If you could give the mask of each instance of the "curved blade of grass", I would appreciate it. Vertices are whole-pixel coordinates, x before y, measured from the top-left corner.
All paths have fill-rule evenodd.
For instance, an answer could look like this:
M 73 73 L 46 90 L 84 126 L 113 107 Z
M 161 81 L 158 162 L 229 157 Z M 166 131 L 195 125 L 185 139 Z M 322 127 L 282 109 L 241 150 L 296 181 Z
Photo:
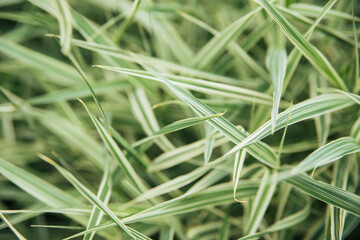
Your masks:
M 264 231 L 246 236 L 239 239 L 237 240 L 244 240 L 262 237 L 263 235 L 278 231 L 279 231 L 297 226 L 299 224 L 307 219 L 310 214 L 311 210 L 311 206 L 308 202 L 305 207 L 301 210 L 276 222 L 269 227 L 264 230 Z
M 215 140 L 214 134 L 217 132 L 212 130 L 214 129 L 211 126 L 211 125 L 206 124 L 205 127 L 205 135 L 206 135 L 204 147 L 204 165 L 206 165 L 208 164 L 211 157 L 211 155 L 213 151 Z M 222 115 L 221 113 L 220 117 Z
M 59 24 L 60 32 L 60 44 L 62 48 L 62 52 L 66 57 L 70 52 L 71 48 L 72 28 L 72 18 L 70 10 L 68 4 L 66 0 L 56 0 L 54 6 L 56 7 L 54 7 L 57 11 L 57 16 Z
M 322 8 L 317 5 L 309 3 L 293 3 L 288 7 L 291 9 L 304 15 L 306 15 L 314 18 L 320 15 L 322 11 Z M 336 10 L 330 10 L 326 16 L 326 18 L 333 18 L 337 20 L 341 19 L 342 20 L 352 21 L 353 19 L 357 22 L 360 22 L 360 17 L 354 16 L 354 19 L 351 14 L 344 12 Z
M 202 191 L 197 193 L 190 196 L 183 195 L 179 197 L 157 205 L 149 208 L 143 211 L 132 216 L 130 216 L 124 219 L 124 222 L 128 223 L 137 222 L 159 217 L 166 216 L 170 214 L 181 214 L 187 212 L 195 211 L 206 208 L 210 206 L 216 206 L 225 204 L 228 202 L 233 202 L 233 187 L 231 183 L 227 183 L 225 184 L 219 184 L 208 188 Z M 259 186 L 259 183 L 255 181 L 244 181 L 242 185 L 240 185 L 237 191 L 237 198 L 247 199 L 256 195 L 256 192 Z
M 154 113 L 149 102 L 144 90 L 140 88 L 137 88 L 134 93 L 129 93 L 129 100 L 134 114 L 141 124 L 146 134 L 149 136 L 155 135 L 154 134 L 161 129 L 160 128 Z M 160 134 L 156 142 L 161 149 L 165 151 L 168 151 L 174 148 L 173 144 L 164 136 Z
M 288 60 L 288 65 L 286 71 L 286 76 L 284 81 L 285 89 L 293 75 L 302 55 L 300 50 L 298 48 L 294 48 L 289 55 Z M 317 17 L 315 21 L 304 35 L 305 39 L 309 41 L 316 27 L 318 27 L 321 20 L 328 14 L 331 9 L 331 7 L 335 4 L 337 0 L 330 0 L 324 7 L 321 12 Z
M 329 133 L 331 122 L 331 115 L 329 114 L 325 114 L 321 116 L 319 116 L 314 118 L 315 122 L 316 131 L 317 135 L 318 143 L 319 146 L 322 146 L 326 144 Z M 310 96 L 313 97 L 317 96 L 319 94 L 317 93 L 318 85 L 323 82 L 317 82 L 321 79 L 316 79 L 316 75 L 312 74 L 313 75 L 310 75 L 309 83 L 310 89 Z
M 216 112 L 196 98 L 191 95 L 190 94 L 174 84 L 164 76 L 159 74 L 153 70 L 149 71 L 156 76 L 160 80 L 168 86 L 172 92 L 176 94 L 179 98 L 187 104 L 200 116 L 208 116 L 216 114 Z M 244 139 L 247 135 L 246 133 L 242 132 L 238 129 L 231 123 L 223 117 L 219 117 L 214 119 L 210 119 L 209 122 L 212 126 L 222 133 L 235 143 L 238 143 Z M 258 142 L 248 148 L 248 152 L 261 162 L 271 167 L 276 167 L 276 156 L 272 149 L 263 143 Z M 97 66 L 109 70 L 113 70 L 112 68 L 101 66 Z
M 74 100 L 80 98 L 91 96 L 91 92 L 89 92 L 89 88 L 86 86 L 83 87 L 69 88 L 58 90 L 42 95 L 38 96 L 25 100 L 25 102 L 32 105 L 47 104 L 55 103 L 60 101 L 69 100 Z M 114 81 L 110 82 L 106 81 L 101 81 L 103 82 L 96 83 L 92 85 L 92 88 L 97 95 L 104 94 L 115 91 L 119 92 L 120 90 L 124 90 L 124 91 L 128 90 L 130 86 L 127 82 L 123 81 Z
M 359 95 L 352 93 L 344 91 L 337 89 L 321 89 L 321 91 L 328 92 L 337 92 L 342 94 L 348 97 L 354 101 L 355 103 L 360 105 L 360 95 Z
M 246 51 L 233 41 L 229 41 L 228 47 L 227 47 L 230 53 L 235 57 L 237 57 L 243 61 L 250 68 L 261 77 L 265 79 L 268 79 L 268 73 L 255 61 L 254 60 Z M 219 32 L 210 26 L 198 19 L 185 13 L 180 11 L 179 14 L 181 16 L 185 19 L 195 24 L 214 35 L 220 34 L 219 33 Z
M 297 174 L 305 172 L 314 168 L 320 167 L 326 165 L 335 161 L 343 157 L 343 156 L 358 152 L 360 152 L 360 145 L 351 137 L 344 137 L 333 141 L 319 148 L 302 161 L 299 164 L 292 168 L 291 173 L 293 174 Z
M 243 165 L 246 155 L 246 151 L 247 150 L 243 149 L 236 153 L 234 162 L 233 179 L 233 191 L 234 199 L 238 201 L 235 197 L 236 197 L 236 192 L 240 178 L 240 175 Z
M 132 145 L 135 147 L 140 146 L 138 145 L 144 144 L 159 136 L 160 135 L 162 135 L 170 133 L 199 124 L 204 122 L 210 119 L 224 115 L 222 114 L 224 113 L 221 113 L 210 116 L 202 117 L 193 117 L 179 120 L 163 127 L 150 136 L 139 141 Z
M 50 14 L 54 16 L 58 15 L 54 5 L 54 1 L 53 0 L 49 1 L 45 0 L 29 0 L 32 4 L 37 6 L 37 7 L 41 8 Z
M 343 232 L 346 219 L 347 212 L 343 210 L 333 206 L 329 206 L 328 208 L 330 212 L 330 226 L 331 238 L 335 240 L 339 240 L 343 239 Z M 333 179 L 332 185 L 343 189 L 346 190 L 348 184 L 348 180 L 350 171 L 350 169 L 353 165 L 349 158 L 348 161 L 340 161 L 336 163 L 334 168 L 333 175 Z
M 78 200 L 67 193 L 43 180 L 35 175 L 28 172 L 0 158 L 0 173 L 9 180 L 29 194 L 50 206 L 55 207 L 80 206 L 80 202 Z
M 110 210 L 103 201 L 102 201 L 88 189 L 81 183 L 69 172 L 60 166 L 52 160 L 44 155 L 40 154 L 39 157 L 53 166 L 60 172 L 62 176 L 68 180 L 76 189 L 78 192 L 90 202 L 100 209 L 103 212 L 118 226 L 125 231 L 128 235 L 134 239 L 136 239 L 136 238 L 130 231 L 127 227 L 115 214 L 115 213 Z
M 355 140 L 358 143 L 360 143 L 360 117 L 359 117 L 353 126 L 351 130 L 351 135 Z
M 317 30 L 321 32 L 334 38 L 334 40 L 338 40 L 348 45 L 356 46 L 356 44 L 354 40 L 347 34 L 347 32 L 342 31 L 338 31 L 336 28 L 328 26 L 329 25 L 322 24 L 318 21 L 320 16 L 321 20 L 327 16 L 322 14 L 326 13 L 325 12 L 328 13 L 328 11 L 334 1 L 336 2 L 338 0 L 331 0 L 331 2 L 329 2 L 324 6 L 323 11 L 325 11 L 314 21 L 288 8 L 283 8 L 285 7 L 278 6 L 278 10 L 286 16 L 299 23 L 302 23 L 312 27 L 308 30 L 315 30 L 313 29 L 316 25 Z M 305 36 L 308 41 L 308 36 L 303 35 Z
M 347 91 L 347 87 L 341 78 L 323 54 L 301 35 L 298 31 L 287 19 L 283 17 L 280 13 L 269 1 L 265 0 L 258 0 L 258 3 L 262 5 L 269 14 L 279 25 L 282 29 L 284 33 L 293 44 L 297 47 L 316 69 L 320 72 L 334 85 L 338 87 L 343 90 Z
M 203 80 L 165 74 L 161 76 L 163 76 L 169 79 L 170 82 L 175 85 L 181 87 L 211 95 L 215 95 L 239 99 L 251 103 L 257 103 L 267 105 L 272 105 L 271 96 L 252 90 L 231 85 L 224 84 L 220 83 L 215 83 Z M 161 78 L 155 76 L 148 72 L 144 71 L 129 69 L 96 65 L 95 67 L 126 74 L 151 80 L 158 82 L 163 82 Z
M 109 163 L 105 168 L 104 174 L 102 179 L 100 185 L 97 195 L 98 199 L 104 203 L 106 205 L 108 205 L 109 199 L 110 201 L 111 191 L 111 186 L 112 184 Z M 103 216 L 103 212 L 98 208 L 95 205 L 92 210 L 86 230 L 90 229 L 99 225 L 100 225 Z M 92 232 L 84 235 L 83 240 L 90 240 L 94 237 L 96 232 Z
M 165 227 L 167 228 L 162 228 L 160 232 L 160 239 L 158 240 L 173 240 L 174 238 L 174 230 L 175 229 L 171 228 Z
M 203 69 L 207 68 L 223 51 L 227 47 L 228 43 L 239 35 L 245 28 L 252 18 L 254 16 L 261 10 L 261 8 L 257 8 L 244 16 L 237 20 L 231 24 L 226 28 L 220 32 L 215 35 L 196 55 L 191 64 L 191 66 L 195 66 L 196 68 Z
M 76 69 L 81 76 L 84 81 L 88 87 L 95 102 L 99 112 L 104 122 L 104 124 L 107 130 L 109 135 L 111 135 L 110 126 L 110 125 L 107 118 L 106 117 L 102 107 L 98 98 L 95 92 L 91 86 L 89 81 L 85 73 L 82 69 L 80 65 L 72 53 L 70 53 L 69 52 L 68 57 L 73 64 Z
M 99 134 L 103 140 L 107 147 L 109 151 L 117 162 L 118 162 L 125 174 L 134 186 L 136 186 L 138 190 L 142 191 L 146 188 L 142 180 L 138 175 L 130 163 L 126 158 L 125 156 L 119 148 L 116 143 L 103 126 L 88 109 L 85 104 L 85 103 L 80 100 L 84 107 L 88 113 L 91 119 Z
M 355 64 L 354 78 L 355 76 L 354 82 L 355 80 L 354 88 L 354 92 L 357 93 L 359 92 L 360 88 L 360 72 L 359 61 L 360 63 L 359 54 L 359 45 L 358 38 L 355 21 L 355 7 L 355 3 L 356 2 L 352 1 L 352 13 L 353 17 L 352 21 L 354 37 L 355 47 L 355 54 L 354 58 Z
M 186 213 L 200 210 L 205 208 L 209 208 L 209 206 L 215 206 L 222 205 L 233 202 L 233 187 L 231 183 L 224 184 L 220 184 L 209 188 L 192 196 L 182 197 L 182 196 L 162 203 L 158 205 L 148 208 L 141 212 L 123 219 L 124 224 L 144 221 L 161 217 Z M 238 188 L 236 197 L 239 199 L 247 199 L 256 195 L 256 192 L 259 186 L 259 183 L 255 181 L 244 181 Z M 81 236 L 88 232 L 96 231 L 115 226 L 114 222 L 109 224 L 106 224 L 84 231 L 72 236 L 71 238 Z
M 219 233 L 219 238 L 217 239 L 221 240 L 225 240 L 229 239 L 230 228 L 229 223 L 229 210 L 227 210 L 227 212 L 224 216 L 222 221 L 222 225 L 220 230 Z
M 228 77 L 207 72 L 184 66 L 177 63 L 149 56 L 143 55 L 137 53 L 135 56 L 145 62 L 151 66 L 160 66 L 172 72 L 182 73 L 183 75 L 206 79 L 217 82 L 227 83 L 232 84 L 237 84 L 246 87 L 250 87 L 257 86 L 256 82 L 252 82 L 235 79 Z M 116 47 L 95 43 L 87 42 L 80 40 L 73 40 L 72 44 L 81 48 L 83 48 L 102 55 L 110 56 L 116 59 L 121 59 L 127 61 L 133 62 L 137 63 L 137 60 L 129 55 L 128 52 Z
M 41 70 L 42 73 L 48 73 L 49 77 L 48 81 L 54 81 L 57 85 L 69 86 L 74 85 L 82 81 L 78 74 L 73 70 L 71 66 L 63 62 L 47 56 L 36 51 L 31 50 L 8 40 L 4 38 L 0 37 L 0 50 L 3 54 L 7 55 L 16 60 L 34 68 Z
M 311 118 L 342 109 L 350 106 L 354 104 L 354 101 L 348 97 L 338 93 L 336 94 L 324 94 L 304 101 L 295 105 L 279 114 L 276 121 L 275 131 L 284 128 L 288 122 L 289 126 L 298 122 Z M 236 152 L 246 146 L 264 138 L 270 135 L 272 131 L 271 121 L 268 121 L 259 128 L 253 133 L 232 149 L 228 154 Z M 291 116 L 288 115 L 291 110 Z
M 273 86 L 273 105 L 271 114 L 272 124 L 272 132 L 274 132 L 277 117 L 281 98 L 283 86 L 286 70 L 287 58 L 285 49 L 283 48 L 280 49 L 276 47 L 271 47 L 269 53 L 267 60 L 267 65 L 270 72 Z
M 128 16 L 125 21 L 121 24 L 117 33 L 114 38 L 115 42 L 119 42 L 124 32 L 132 23 L 134 19 L 136 13 L 140 5 L 141 1 L 142 0 L 135 0 L 133 3 L 131 11 L 130 11 Z
M 272 177 L 276 177 L 277 173 L 275 172 L 271 174 L 270 175 L 268 170 L 266 170 L 259 188 L 257 193 L 253 204 L 252 205 L 249 220 L 246 227 L 245 233 L 247 234 L 251 234 L 255 233 L 259 226 L 261 221 L 262 220 L 271 200 L 275 190 L 277 182 L 269 183 L 271 184 L 267 183 L 267 180 Z
M 360 217 L 360 197 L 350 192 L 323 182 L 315 180 L 312 178 L 304 174 L 301 174 L 285 180 L 291 184 L 300 189 L 300 190 L 313 197 L 328 204 L 333 205 L 340 208 L 348 211 Z
M 201 140 L 197 141 L 187 145 L 181 146 L 171 151 L 166 152 L 162 154 L 153 160 L 151 165 L 148 171 L 158 171 L 172 167 L 202 154 L 205 148 L 206 138 Z M 219 134 L 215 134 L 215 138 L 214 147 L 217 147 L 229 142 L 229 139 L 223 136 Z
M 9 220 L 8 222 L 8 220 L 0 211 L 0 217 L 8 226 L 11 230 L 16 236 L 19 240 L 26 240 L 26 238 L 11 224 Z

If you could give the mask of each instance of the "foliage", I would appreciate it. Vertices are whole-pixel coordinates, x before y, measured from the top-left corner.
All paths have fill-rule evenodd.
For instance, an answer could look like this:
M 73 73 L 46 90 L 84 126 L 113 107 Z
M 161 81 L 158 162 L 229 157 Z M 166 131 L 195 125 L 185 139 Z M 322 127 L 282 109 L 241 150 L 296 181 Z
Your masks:
M 355 1 L 300 1 L 268 0 L 246 1 L 141 1 L 8 0 L 0 2 L 0 214 L 0 239 L 7 239 L 190 239 L 307 239 L 359 239 L 360 207 L 359 187 L 360 142 L 359 5 Z

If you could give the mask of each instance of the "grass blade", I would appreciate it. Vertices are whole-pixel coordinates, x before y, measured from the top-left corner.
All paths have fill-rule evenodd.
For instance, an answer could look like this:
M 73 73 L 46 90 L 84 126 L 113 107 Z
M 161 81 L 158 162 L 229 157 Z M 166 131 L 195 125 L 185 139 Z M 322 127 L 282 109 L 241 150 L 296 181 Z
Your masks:
M 49 77 L 48 81 L 54 81 L 57 85 L 69 86 L 77 84 L 81 82 L 81 79 L 71 66 L 60 61 L 35 51 L 29 49 L 10 41 L 4 38 L 0 37 L 0 51 L 4 54 L 16 59 L 18 61 L 36 69 L 39 69 Z
M 121 167 L 125 173 L 125 174 L 134 186 L 136 186 L 138 190 L 142 191 L 146 188 L 142 180 L 138 175 L 132 166 L 126 158 L 113 139 L 108 133 L 101 123 L 96 119 L 88 109 L 85 104 L 85 103 L 80 100 L 90 117 L 98 132 L 105 143 L 109 151 L 117 162 L 118 162 Z
M 17 237 L 20 240 L 26 240 L 26 238 L 11 224 L 9 220 L 8 222 L 8 220 L 0 211 L 0 217 L 8 226 L 11 230 Z
M 207 68 L 222 52 L 226 48 L 230 41 L 234 39 L 241 31 L 243 31 L 246 26 L 250 21 L 254 15 L 258 13 L 262 8 L 257 8 L 239 19 L 217 34 L 198 52 L 193 61 L 191 65 L 197 67 L 195 68 L 203 69 Z
M 310 213 L 311 208 L 310 207 L 310 203 L 307 203 L 305 207 L 301 210 L 276 222 L 266 229 L 264 231 L 246 236 L 239 239 L 240 240 L 254 239 L 255 238 L 261 237 L 266 234 L 282 230 L 293 227 L 306 220 Z
M 211 126 L 211 125 L 206 124 L 205 127 L 205 133 L 206 137 L 204 151 L 204 165 L 206 165 L 208 164 L 211 157 L 211 155 L 213 151 L 215 140 L 214 134 L 216 133 Z M 221 113 L 220 117 L 222 115 Z
M 107 205 L 110 199 L 111 193 L 111 177 L 109 163 L 105 168 L 104 174 L 102 179 L 100 185 L 97 196 L 99 200 L 103 202 L 106 206 Z M 103 216 L 103 212 L 101 212 L 101 210 L 95 206 L 94 206 L 92 210 L 86 230 L 90 229 L 99 225 Z M 92 232 L 84 235 L 83 240 L 90 240 L 94 237 L 96 232 Z
M 193 90 L 207 94 L 238 99 L 248 102 L 261 104 L 266 105 L 272 105 L 270 96 L 259 92 L 248 89 L 235 86 L 218 83 L 213 83 L 208 81 L 197 79 L 164 74 L 163 76 L 170 79 L 170 82 L 177 86 L 186 88 L 190 90 Z M 126 74 L 151 80 L 159 82 L 163 82 L 161 79 L 155 76 L 148 72 L 136 70 L 114 67 L 96 65 L 95 67 Z
M 152 71 L 151 73 L 153 74 L 164 83 L 183 101 L 187 104 L 200 116 L 208 116 L 216 114 L 216 112 L 206 105 L 182 89 L 174 84 L 164 76 Z M 236 127 L 223 117 L 219 117 L 215 119 L 210 119 L 209 122 L 212 126 L 222 133 L 235 143 L 238 143 L 243 140 L 247 135 L 236 128 Z M 248 152 L 261 162 L 267 165 L 272 167 L 276 167 L 275 162 L 276 157 L 274 152 L 266 145 L 262 143 L 255 143 L 254 145 L 249 147 Z M 112 69 L 107 67 L 101 66 L 97 66 L 105 69 L 112 70 Z
M 142 88 L 137 88 L 134 93 L 129 93 L 129 98 L 132 108 L 134 114 L 141 124 L 145 132 L 149 136 L 153 135 L 160 130 L 160 128 L 156 118 L 148 100 L 145 92 Z M 173 144 L 164 136 L 160 134 L 158 140 L 156 141 L 159 147 L 164 151 L 168 151 L 174 148 Z
M 54 186 L 34 175 L 0 158 L 0 173 L 5 177 L 31 195 L 36 198 L 50 206 L 55 207 L 78 206 L 80 205 L 80 202 L 75 198 Z
M 291 125 L 301 121 L 335 111 L 344 108 L 348 107 L 354 104 L 353 100 L 341 94 L 325 94 L 309 99 L 295 105 L 279 114 L 276 121 L 275 131 L 283 128 L 287 125 Z M 230 151 L 229 154 L 236 152 L 246 146 L 264 138 L 270 135 L 272 131 L 272 122 L 268 121 L 259 128 Z M 291 114 L 289 118 L 289 111 Z
M 307 194 L 328 204 L 333 205 L 340 208 L 348 211 L 360 217 L 360 197 L 348 191 L 343 190 L 339 188 L 320 181 L 315 180 L 312 178 L 304 174 L 302 174 L 290 178 L 285 180 Z
M 202 117 L 196 117 L 188 118 L 180 120 L 177 121 L 165 126 L 154 133 L 150 136 L 139 141 L 132 145 L 135 147 L 140 146 L 138 145 L 144 144 L 161 135 L 167 134 L 173 132 L 186 128 L 202 123 L 210 119 L 224 115 L 222 114 L 224 113 L 221 113 L 210 116 Z
M 65 56 L 69 54 L 71 49 L 72 29 L 72 18 L 70 10 L 68 4 L 66 0 L 56 0 L 54 5 L 56 6 L 55 8 L 57 11 L 57 16 L 59 24 L 60 32 L 60 44 L 62 47 L 62 52 Z
M 74 177 L 73 175 L 49 158 L 43 155 L 40 155 L 40 158 L 47 162 L 53 166 L 72 184 L 77 190 L 82 195 L 90 202 L 95 205 L 109 217 L 118 226 L 125 231 L 128 235 L 134 239 L 136 239 L 134 235 L 130 232 L 126 225 L 108 208 L 104 202 L 103 202 Z
M 243 165 L 246 155 L 246 151 L 247 150 L 243 149 L 238 152 L 237 152 L 235 156 L 233 177 L 234 193 L 233 191 L 234 199 L 237 200 L 235 197 L 236 197 L 236 192 L 240 178 L 240 175 Z
M 271 114 L 272 122 L 272 132 L 274 132 L 277 117 L 281 98 L 283 86 L 286 70 L 287 58 L 285 49 L 271 48 L 270 49 L 269 54 L 267 60 L 267 65 L 270 72 L 273 85 L 273 105 Z
M 253 204 L 251 208 L 250 217 L 245 230 L 246 234 L 251 234 L 255 233 L 258 228 L 267 208 L 268 208 L 276 187 L 276 183 L 267 184 L 267 180 L 271 177 L 275 177 L 278 173 L 274 173 L 270 175 L 268 170 L 266 170 L 262 180 L 262 182 L 260 186 L 256 195 L 256 197 Z
M 258 3 L 262 5 L 269 14 L 279 25 L 282 29 L 284 33 L 288 38 L 304 55 L 312 64 L 315 68 L 325 76 L 332 84 L 345 91 L 347 91 L 347 87 L 341 78 L 322 53 L 304 38 L 298 31 L 287 19 L 283 17 L 275 7 L 269 1 L 265 0 L 258 0 Z
M 360 151 L 360 145 L 351 137 L 343 137 L 329 143 L 321 147 L 315 151 L 297 165 L 291 170 L 291 174 L 297 174 L 302 173 L 314 168 L 320 167 L 335 161 L 341 158 L 346 155 L 358 152 Z

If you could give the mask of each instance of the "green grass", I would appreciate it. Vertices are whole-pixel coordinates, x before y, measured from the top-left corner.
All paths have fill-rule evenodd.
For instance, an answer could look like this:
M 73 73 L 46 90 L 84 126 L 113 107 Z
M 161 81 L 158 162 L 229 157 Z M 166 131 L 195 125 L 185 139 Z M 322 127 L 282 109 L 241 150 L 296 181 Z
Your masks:
M 178 240 L 243 239 L 287 240 L 292 239 L 325 240 L 359 239 L 360 207 L 360 70 L 359 59 L 360 7 L 357 1 L 271 1 L 267 0 L 249 1 L 136 1 L 7 0 L 0 3 L 0 239 L 143 239 Z

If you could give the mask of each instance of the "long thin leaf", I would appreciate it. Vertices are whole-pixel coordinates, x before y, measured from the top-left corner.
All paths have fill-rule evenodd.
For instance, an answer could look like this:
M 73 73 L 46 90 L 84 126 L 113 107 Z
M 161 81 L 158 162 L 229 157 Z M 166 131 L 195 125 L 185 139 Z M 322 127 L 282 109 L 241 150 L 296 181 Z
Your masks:
M 90 202 L 95 205 L 109 217 L 118 226 L 125 231 L 128 235 L 134 239 L 136 239 L 136 237 L 131 233 L 127 227 L 115 214 L 115 213 L 110 210 L 103 201 L 102 201 L 88 189 L 81 183 L 69 172 L 60 166 L 52 160 L 44 155 L 40 155 L 41 158 L 56 168 L 77 190 L 82 195 Z
M 346 155 L 358 152 L 360 152 L 360 145 L 354 141 L 354 139 L 350 137 L 343 137 L 329 143 L 316 150 L 292 169 L 291 172 L 293 174 L 297 174 L 305 172 L 313 168 L 320 167 L 335 161 L 341 158 Z
M 130 163 L 126 158 L 113 139 L 108 133 L 101 123 L 98 121 L 88 109 L 85 104 L 80 100 L 83 105 L 87 111 L 93 123 L 98 131 L 98 132 L 105 143 L 109 151 L 117 162 L 118 162 L 121 167 L 132 184 L 133 184 L 141 191 L 145 189 L 147 189 L 146 188 L 142 180 L 138 175 Z
M 285 180 L 295 186 L 307 194 L 328 204 L 333 205 L 340 208 L 348 211 L 360 217 L 360 197 L 348 191 L 342 190 L 341 188 L 335 187 L 323 182 L 315 180 L 312 178 L 304 174 L 302 174 L 290 178 Z
M 272 122 L 272 131 L 274 131 L 280 103 L 283 86 L 286 70 L 287 58 L 285 49 L 273 48 L 271 48 L 267 59 L 267 65 L 270 72 L 274 90 L 273 93 L 273 105 L 271 114 Z
M 103 177 L 101 181 L 97 196 L 101 202 L 102 201 L 105 205 L 107 205 L 110 199 L 111 193 L 111 183 L 112 185 L 111 179 L 110 168 L 108 165 L 105 169 Z M 91 213 L 88 224 L 86 228 L 87 230 L 97 226 L 98 225 L 99 225 L 103 216 L 103 212 L 101 212 L 101 210 L 95 206 L 94 206 Z M 95 232 L 91 232 L 93 233 L 85 234 L 83 240 L 91 240 L 95 236 Z
M 288 124 L 289 126 L 298 122 L 324 114 L 336 111 L 350 106 L 354 104 L 354 101 L 348 97 L 341 94 L 324 94 L 319 96 L 309 99 L 295 105 L 279 114 L 276 121 L 275 131 L 284 128 Z M 244 147 L 257 141 L 262 139 L 271 134 L 272 130 L 272 122 L 268 121 L 259 128 L 248 137 L 232 149 L 229 154 L 236 152 Z M 289 112 L 291 112 L 290 118 L 289 116 Z
M 179 87 L 174 84 L 164 76 L 152 71 L 151 73 L 168 86 L 180 99 L 186 103 L 200 116 L 208 116 L 216 114 L 216 112 L 206 105 Z M 219 117 L 215 119 L 210 119 L 209 122 L 212 126 L 222 133 L 235 143 L 238 143 L 246 138 L 246 134 L 238 130 L 236 127 L 223 117 Z M 248 152 L 256 158 L 261 162 L 272 167 L 276 167 L 275 162 L 276 157 L 272 150 L 266 145 L 262 143 L 255 143 L 254 145 L 249 147 Z M 112 70 L 112 69 L 107 67 L 101 66 L 97 66 L 105 69 Z
M 305 220 L 307 219 L 307 218 L 310 214 L 311 209 L 310 207 L 310 203 L 307 203 L 305 207 L 301 210 L 276 222 L 267 228 L 263 231 L 243 237 L 242 237 L 238 240 L 243 240 L 252 239 L 256 238 L 261 237 L 266 234 L 282 230 L 293 227 L 299 224 Z
M 262 184 L 260 186 L 256 195 L 256 197 L 252 206 L 251 209 L 249 220 L 247 223 L 245 232 L 247 233 L 245 234 L 251 234 L 255 233 L 259 226 L 262 219 L 263 219 L 265 212 L 269 206 L 270 200 L 271 200 L 274 193 L 276 187 L 276 183 L 267 184 L 267 180 L 270 176 L 268 170 L 266 170 L 262 180 Z M 274 177 L 278 174 L 273 172 L 272 177 Z
M 330 63 L 321 52 L 305 39 L 291 23 L 279 13 L 279 12 L 273 5 L 273 4 L 266 0 L 258 0 L 258 3 L 262 5 L 269 14 L 279 25 L 282 29 L 284 33 L 288 38 L 304 55 L 313 65 L 316 69 L 322 73 L 332 84 L 338 87 L 343 90 L 347 91 L 347 87 L 341 78 L 335 70 Z
M 202 117 L 195 117 L 183 119 L 172 123 L 161 128 L 150 136 L 141 140 L 134 144 L 132 145 L 136 147 L 141 144 L 143 144 L 161 135 L 167 134 L 173 132 L 189 127 L 193 126 L 197 124 L 202 123 L 210 119 L 224 115 L 222 114 L 224 113 L 221 113 L 210 116 Z
M 8 225 L 12 232 L 16 235 L 19 240 L 26 240 L 26 239 L 8 220 L 1 212 L 0 214 L 0 218 Z

